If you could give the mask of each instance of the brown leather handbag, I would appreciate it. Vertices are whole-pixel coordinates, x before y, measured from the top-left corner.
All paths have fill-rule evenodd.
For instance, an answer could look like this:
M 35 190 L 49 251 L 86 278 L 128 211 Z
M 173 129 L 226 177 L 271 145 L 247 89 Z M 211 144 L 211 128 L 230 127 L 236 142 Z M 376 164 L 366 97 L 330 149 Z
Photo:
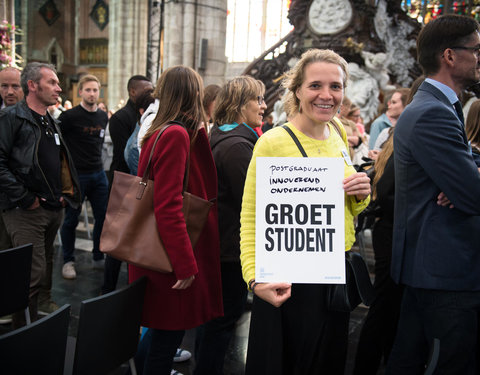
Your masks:
M 105 253 L 115 258 L 143 268 L 165 273 L 173 272 L 172 266 L 159 234 L 154 211 L 153 199 L 154 191 L 154 181 L 149 179 L 152 159 L 155 147 L 161 135 L 171 124 L 166 126 L 158 133 L 151 151 L 146 169 L 142 178 L 121 172 L 115 171 L 106 214 L 100 241 L 100 250 Z M 189 158 L 188 156 L 183 187 L 183 211 L 190 240 L 194 247 L 202 231 L 213 203 L 185 191 L 188 183 Z

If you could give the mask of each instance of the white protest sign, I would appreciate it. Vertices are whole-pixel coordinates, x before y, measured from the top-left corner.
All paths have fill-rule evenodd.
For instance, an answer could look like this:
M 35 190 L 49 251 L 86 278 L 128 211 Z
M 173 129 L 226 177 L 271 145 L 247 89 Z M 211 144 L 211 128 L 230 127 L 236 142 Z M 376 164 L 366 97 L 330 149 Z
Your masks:
M 319 283 L 338 284 L 345 283 L 344 196 L 343 184 L 344 172 L 344 160 L 340 158 L 258 157 L 256 161 L 256 254 L 255 263 L 256 273 L 255 280 L 261 282 Z

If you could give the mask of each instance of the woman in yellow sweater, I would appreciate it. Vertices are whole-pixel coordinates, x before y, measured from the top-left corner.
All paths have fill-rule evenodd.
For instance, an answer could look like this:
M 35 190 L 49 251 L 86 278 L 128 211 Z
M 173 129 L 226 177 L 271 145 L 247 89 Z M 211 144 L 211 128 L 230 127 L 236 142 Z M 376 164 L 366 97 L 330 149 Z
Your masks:
M 255 283 L 255 231 L 256 157 L 302 157 L 300 151 L 287 131 L 278 126 L 262 136 L 257 142 L 247 174 L 243 198 L 241 218 L 241 260 L 244 279 L 255 294 L 251 320 L 246 369 L 246 374 L 303 374 L 343 374 L 345 363 L 347 344 L 349 313 L 327 311 L 325 302 L 326 284 Z M 345 250 L 349 251 L 355 240 L 353 218 L 369 204 L 370 180 L 364 173 L 356 173 L 349 160 L 346 133 L 341 123 L 335 118 L 342 101 L 348 76 L 346 61 L 333 51 L 316 49 L 305 52 L 295 66 L 288 72 L 283 84 L 287 91 L 284 101 L 286 111 L 290 121 L 286 124 L 298 139 L 309 157 L 344 157 L 345 225 Z

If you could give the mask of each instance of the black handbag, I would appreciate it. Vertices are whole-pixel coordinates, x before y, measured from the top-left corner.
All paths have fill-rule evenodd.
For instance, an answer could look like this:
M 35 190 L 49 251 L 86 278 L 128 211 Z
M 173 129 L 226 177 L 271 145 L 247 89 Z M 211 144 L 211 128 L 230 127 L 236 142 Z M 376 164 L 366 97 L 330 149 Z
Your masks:
M 375 296 L 375 292 L 371 283 L 367 267 L 361 255 L 351 251 L 345 253 L 346 275 L 346 284 L 328 284 L 327 288 L 326 301 L 327 308 L 329 311 L 352 312 L 362 301 L 367 307 L 371 304 Z
M 351 312 L 362 302 L 368 307 L 375 297 L 375 293 L 371 283 L 367 267 L 361 255 L 351 251 L 345 252 L 345 259 L 346 271 L 345 269 L 346 280 L 346 284 L 327 284 L 326 302 L 327 310 L 332 311 Z M 293 132 L 285 125 L 281 126 L 287 131 L 292 138 L 299 149 L 303 157 L 308 157 L 300 142 Z M 340 131 L 334 121 L 332 124 L 335 130 L 341 135 Z

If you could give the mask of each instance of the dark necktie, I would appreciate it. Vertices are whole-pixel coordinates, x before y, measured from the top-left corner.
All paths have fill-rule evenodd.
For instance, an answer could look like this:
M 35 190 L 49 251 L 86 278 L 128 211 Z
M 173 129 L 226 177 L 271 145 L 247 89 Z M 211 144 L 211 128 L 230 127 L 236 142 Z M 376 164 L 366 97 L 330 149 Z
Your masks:
M 462 108 L 460 101 L 456 101 L 454 104 L 455 109 L 460 120 L 461 120 L 462 124 L 464 124 L 464 118 Z

